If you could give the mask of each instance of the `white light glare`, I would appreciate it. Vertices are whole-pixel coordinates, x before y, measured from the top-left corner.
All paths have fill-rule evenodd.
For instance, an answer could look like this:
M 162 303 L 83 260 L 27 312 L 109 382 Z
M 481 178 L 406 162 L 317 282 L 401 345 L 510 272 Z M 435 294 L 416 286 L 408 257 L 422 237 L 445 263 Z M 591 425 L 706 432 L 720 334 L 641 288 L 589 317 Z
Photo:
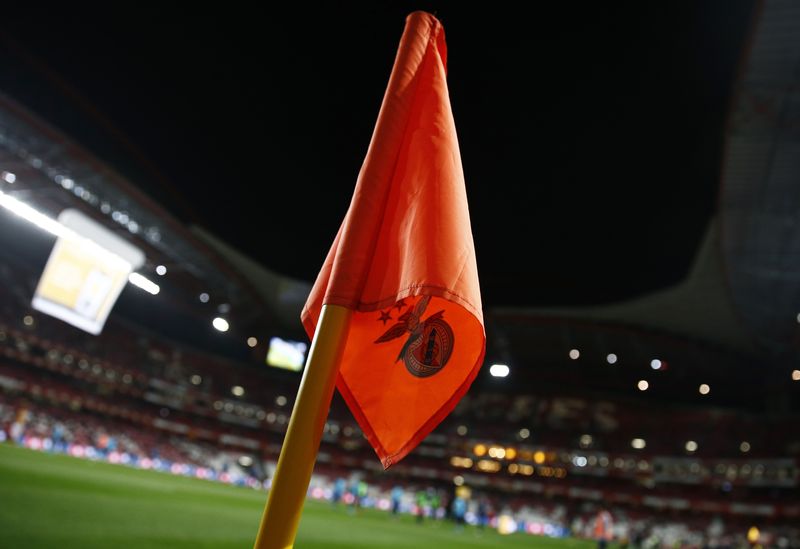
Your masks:
M 740 444 L 740 451 L 743 453 L 748 453 L 751 448 L 750 442 L 744 441 Z
M 690 440 L 686 442 L 685 447 L 686 451 L 689 452 L 695 452 L 698 448 L 698 444 L 694 441 Z
M 575 456 L 573 459 L 573 464 L 578 467 L 584 467 L 587 465 L 588 461 L 586 457 L 584 456 Z
M 199 295 L 199 299 L 202 303 L 206 303 L 209 301 L 210 297 L 208 293 L 207 293 L 204 292 Z
M 160 287 L 156 284 L 140 274 L 135 272 L 130 273 L 128 279 L 130 283 L 144 290 L 153 295 L 157 295 L 160 291 Z
M 635 449 L 641 449 L 645 448 L 646 444 L 645 440 L 640 438 L 636 438 L 631 441 L 631 446 Z
M 710 391 L 710 387 L 709 385 L 704 383 L 700 385 L 699 390 L 700 394 L 705 395 L 709 393 Z
M 59 222 L 36 210 L 30 206 L 0 191 L 0 205 L 13 213 L 55 236 L 72 240 L 85 241 L 110 261 L 121 261 L 130 268 L 128 262 L 90 240 L 79 235 Z M 128 279 L 130 283 L 154 295 L 159 294 L 160 287 L 143 276 L 134 272 L 129 275 Z
M 505 377 L 509 375 L 510 370 L 508 366 L 503 364 L 495 364 L 490 367 L 490 374 L 494 377 Z
M 662 362 L 658 359 L 653 359 L 651 362 L 651 368 L 654 370 L 658 370 L 662 367 Z
M 580 356 L 580 351 L 577 349 L 571 349 L 569 352 L 569 357 L 574 360 L 577 360 Z
M 792 375 L 792 377 L 791 375 L 793 381 L 800 381 L 800 370 L 793 370 Z
M 640 380 L 637 385 L 638 389 L 641 391 L 646 391 L 649 387 L 649 383 L 645 380 Z
M 214 328 L 221 332 L 225 332 L 229 330 L 229 325 L 228 321 L 221 317 L 217 317 L 213 319 L 212 324 Z
M 617 362 L 617 355 L 613 353 L 611 353 L 607 355 L 607 361 L 609 364 L 613 364 Z
M 16 180 L 16 175 L 13 173 L 5 171 L 4 170 L 0 176 L 1 178 L 8 183 L 13 184 Z
M 59 237 L 66 237 L 75 233 L 57 221 L 43 214 L 26 204 L 0 191 L 0 205 L 13 213 L 52 234 Z
M 238 385 L 232 387 L 231 392 L 236 396 L 240 396 L 244 395 L 244 391 L 245 392 L 243 387 Z
M 258 343 L 258 341 L 256 337 L 252 337 L 252 336 L 247 339 L 247 345 L 252 348 L 254 348 Z
M 165 275 L 167 272 L 167 268 L 163 265 L 158 265 L 156 268 L 156 273 L 161 276 Z

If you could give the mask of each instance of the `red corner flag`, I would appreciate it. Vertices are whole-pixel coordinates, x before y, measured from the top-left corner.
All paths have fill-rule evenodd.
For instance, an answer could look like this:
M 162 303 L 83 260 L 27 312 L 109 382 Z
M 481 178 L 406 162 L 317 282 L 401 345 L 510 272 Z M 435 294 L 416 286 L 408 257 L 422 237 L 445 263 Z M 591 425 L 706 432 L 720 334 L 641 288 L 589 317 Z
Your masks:
M 427 13 L 416 12 L 409 15 L 367 155 L 359 175 L 351 205 L 302 312 L 302 320 L 309 337 L 313 337 L 323 304 L 339 305 L 354 311 L 336 385 L 386 469 L 404 457 L 426 437 L 456 405 L 476 376 L 484 358 L 485 340 L 479 285 L 460 155 L 446 81 L 446 48 L 444 30 L 438 19 Z

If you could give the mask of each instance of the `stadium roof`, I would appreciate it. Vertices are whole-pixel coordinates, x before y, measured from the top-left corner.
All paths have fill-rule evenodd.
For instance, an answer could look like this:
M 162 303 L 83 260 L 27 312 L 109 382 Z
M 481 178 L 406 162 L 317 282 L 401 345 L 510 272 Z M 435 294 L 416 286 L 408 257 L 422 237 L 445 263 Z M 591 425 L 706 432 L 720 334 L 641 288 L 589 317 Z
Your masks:
M 499 319 L 522 315 L 568 319 L 579 319 L 633 326 L 642 326 L 665 333 L 714 344 L 718 346 L 747 353 L 755 352 L 754 341 L 738 318 L 729 294 L 724 275 L 718 221 L 714 220 L 710 225 L 687 278 L 679 284 L 647 295 L 613 304 L 590 307 L 556 308 L 547 309 L 503 308 L 495 311 Z

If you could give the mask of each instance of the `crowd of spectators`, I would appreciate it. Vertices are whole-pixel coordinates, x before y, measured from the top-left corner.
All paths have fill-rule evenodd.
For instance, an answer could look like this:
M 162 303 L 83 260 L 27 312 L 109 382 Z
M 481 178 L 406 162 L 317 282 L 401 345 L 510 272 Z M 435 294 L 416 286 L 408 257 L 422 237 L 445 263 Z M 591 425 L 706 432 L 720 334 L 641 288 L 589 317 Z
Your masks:
M 334 399 L 309 492 L 309 497 L 413 514 L 429 521 L 458 516 L 463 500 L 463 522 L 474 526 L 518 530 L 540 535 L 592 537 L 598 510 L 608 507 L 614 540 L 638 547 L 734 547 L 756 523 L 764 545 L 798 547 L 798 534 L 791 526 L 800 522 L 797 458 L 789 439 L 777 440 L 773 433 L 792 429 L 785 418 L 772 419 L 771 429 L 763 429 L 763 418 L 746 417 L 737 424 L 733 411 L 708 409 L 648 411 L 639 403 L 516 394 L 472 393 L 413 454 L 385 473 L 340 399 Z M 111 321 L 99 339 L 27 310 L 12 296 L 0 296 L 1 318 L 14 320 L 0 324 L 0 440 L 30 448 L 259 488 L 268 487 L 291 409 L 298 379 L 201 353 L 121 322 Z M 699 451 L 681 451 L 692 425 L 707 422 L 697 438 Z M 631 441 L 651 425 L 660 423 L 663 433 L 651 432 L 643 448 L 631 447 Z

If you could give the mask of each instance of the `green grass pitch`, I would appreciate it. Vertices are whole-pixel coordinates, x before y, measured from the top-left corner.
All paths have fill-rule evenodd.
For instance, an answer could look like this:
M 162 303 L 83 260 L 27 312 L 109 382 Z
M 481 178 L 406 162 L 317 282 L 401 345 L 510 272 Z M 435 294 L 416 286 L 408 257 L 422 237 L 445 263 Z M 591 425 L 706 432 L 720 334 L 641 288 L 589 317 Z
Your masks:
M 259 522 L 266 495 L 262 492 L 205 481 L 31 451 L 0 443 L 0 548 L 25 549 L 194 548 L 251 548 Z M 408 515 L 394 521 L 388 513 L 364 509 L 353 517 L 342 508 L 334 509 L 330 504 L 310 501 L 305 507 L 295 547 L 299 549 L 390 548 L 467 548 L 498 547 L 502 548 L 531 547 L 546 549 L 590 549 L 594 544 L 576 540 L 556 540 L 525 535 L 500 536 L 490 531 L 479 533 L 473 527 L 457 533 L 450 522 L 416 524 Z

